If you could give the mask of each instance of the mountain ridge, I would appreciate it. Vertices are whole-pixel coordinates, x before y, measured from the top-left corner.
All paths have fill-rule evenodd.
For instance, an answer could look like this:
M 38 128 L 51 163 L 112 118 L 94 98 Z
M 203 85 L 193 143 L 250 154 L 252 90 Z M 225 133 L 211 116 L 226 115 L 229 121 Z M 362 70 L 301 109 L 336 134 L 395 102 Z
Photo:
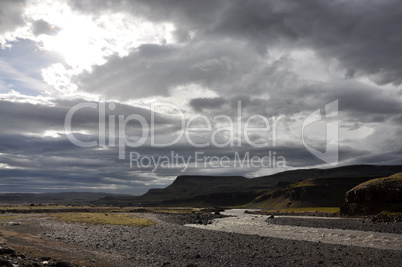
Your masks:
M 315 188 L 317 192 L 324 189 L 331 195 L 333 195 L 333 199 L 325 200 L 321 196 L 320 200 L 328 205 L 339 205 L 344 204 L 344 195 L 346 191 L 355 186 L 370 179 L 388 176 L 402 171 L 402 165 L 351 165 L 327 169 L 301 169 L 282 172 L 276 174 L 258 177 L 249 179 L 241 176 L 214 176 L 192 175 L 180 175 L 167 187 L 160 189 L 151 189 L 144 195 L 132 198 L 108 198 L 108 201 L 98 201 L 98 203 L 104 203 L 111 202 L 120 205 L 147 206 L 212 206 L 216 205 L 231 206 L 236 206 L 249 204 L 248 207 L 253 207 L 253 200 L 265 194 L 270 194 L 269 190 L 281 188 L 285 188 L 284 193 L 290 196 L 299 194 L 301 197 L 306 196 L 310 197 L 309 205 L 317 206 L 320 203 L 314 203 L 314 196 L 313 187 L 306 187 L 298 186 L 298 189 L 292 188 L 292 184 L 309 179 L 327 179 L 327 183 L 319 185 L 321 189 Z M 260 201 L 257 206 L 264 207 Z M 332 186 L 334 186 L 336 192 L 332 192 Z M 303 199 L 299 199 L 303 204 Z M 287 201 L 287 205 L 292 201 Z M 287 185 L 291 188 L 286 189 Z
M 387 177 L 396 173 L 402 172 L 402 165 L 351 165 L 327 169 L 296 169 L 254 178 L 247 178 L 240 176 L 181 175 L 180 175 L 167 187 L 159 189 L 151 189 L 141 196 L 112 194 L 108 193 L 76 192 L 50 193 L 37 194 L 27 193 L 16 193 L 0 194 L 0 203 L 43 203 L 66 204 L 80 204 L 124 206 L 191 206 L 195 207 L 218 206 L 243 206 L 253 208 L 261 208 L 276 207 L 274 208 L 309 206 L 329 206 L 338 207 L 345 204 L 345 193 L 352 188 L 363 182 L 376 178 Z

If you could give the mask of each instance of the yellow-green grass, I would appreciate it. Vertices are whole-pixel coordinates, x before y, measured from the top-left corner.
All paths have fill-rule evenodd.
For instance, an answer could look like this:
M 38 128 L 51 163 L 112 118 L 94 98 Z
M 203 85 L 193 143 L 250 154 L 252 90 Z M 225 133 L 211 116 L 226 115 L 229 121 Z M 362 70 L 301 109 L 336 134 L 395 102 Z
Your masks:
M 402 172 L 398 173 L 397 173 L 388 177 L 392 178 L 402 178 Z
M 78 213 L 73 212 L 69 213 L 62 213 L 51 215 L 54 219 L 70 222 L 84 223 L 93 224 L 100 224 L 104 225 L 105 224 L 116 225 L 139 226 L 151 226 L 156 224 L 155 222 L 149 219 L 143 218 L 135 217 L 131 215 L 124 214 L 108 213 Z
M 0 206 L 0 210 L 26 211 L 29 210 L 73 210 L 71 211 L 78 210 L 83 210 L 83 209 L 94 212 L 106 212 L 123 213 L 127 213 L 137 209 L 141 209 L 145 212 L 168 213 L 188 213 L 197 212 L 201 209 L 194 208 L 180 207 L 120 207 L 122 208 L 116 207 L 90 206 L 78 206 L 50 205 L 33 206 L 25 205 L 16 205 L 12 206 L 8 205 L 9 206 Z
M 393 216 L 402 217 L 402 212 L 387 211 L 383 211 L 380 213 L 388 216 Z
M 85 206 L 76 206 L 52 205 L 38 205 L 34 206 L 26 205 L 9 205 L 7 206 L 0 206 L 0 209 L 5 210 L 9 209 L 10 210 L 31 210 L 56 209 L 54 210 L 61 209 L 86 209 L 84 208 L 90 209 L 95 207 Z M 100 208 L 106 209 L 109 207 L 97 207 L 97 208 L 101 209 Z
M 200 212 L 200 209 L 196 208 L 150 208 L 146 210 L 150 211 L 148 212 L 159 213 L 166 213 L 183 214 L 192 213 L 196 212 Z
M 352 189 L 350 190 L 355 190 L 377 185 L 385 183 L 389 185 L 391 185 L 395 187 L 398 186 L 402 186 L 402 173 L 397 173 L 388 177 L 378 178 L 367 181 L 358 185 Z
M 70 205 L 69 206 L 63 205 L 37 205 L 33 206 L 27 205 L 23 205 L 19 204 L 21 205 L 14 205 L 0 206 L 0 210 L 19 210 L 23 211 L 30 210 L 80 210 L 84 209 L 89 210 L 97 210 L 107 212 L 128 212 L 134 208 L 138 208 L 136 207 L 125 207 L 121 208 L 117 207 L 95 206 L 75 205 L 74 206 Z
M 290 185 L 291 188 L 302 187 L 310 186 L 314 186 L 318 185 L 316 183 L 316 179 L 314 179 L 310 178 L 312 179 L 308 179 L 298 182 L 294 183 Z
M 335 213 L 339 212 L 340 208 L 338 207 L 303 207 L 301 208 L 295 208 L 275 209 L 268 209 L 260 211 L 262 212 L 273 212 L 290 213 L 294 212 L 294 213 L 313 212 Z
M 9 221 L 14 221 L 19 219 L 19 217 L 17 216 L 1 215 L 0 216 L 0 222 Z

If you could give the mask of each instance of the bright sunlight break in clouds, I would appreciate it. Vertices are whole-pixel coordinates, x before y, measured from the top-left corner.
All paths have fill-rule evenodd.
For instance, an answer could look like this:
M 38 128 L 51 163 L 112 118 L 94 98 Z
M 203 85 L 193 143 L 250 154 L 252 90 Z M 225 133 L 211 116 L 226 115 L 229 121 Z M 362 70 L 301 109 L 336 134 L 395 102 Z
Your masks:
M 242 175 L 252 177 L 296 168 L 333 167 L 324 156 L 330 150 L 336 151 L 336 164 L 402 164 L 402 88 L 402 62 L 401 6 L 397 0 L 373 1 L 354 0 L 350 1 L 280 1 L 264 0 L 260 1 L 226 0 L 221 1 L 95 0 L 84 1 L 68 0 L 2 0 L 0 6 L 0 192 L 102 191 L 119 193 L 142 194 L 150 188 L 167 186 L 177 175 L 188 174 Z M 70 131 L 66 130 L 66 117 L 76 105 L 87 105 L 72 114 Z M 96 142 L 95 146 L 79 147 L 71 141 L 71 136 L 86 144 Z M 269 157 L 271 165 L 256 165 L 256 161 Z M 196 154 L 210 158 L 196 161 Z M 144 135 L 148 137 L 138 146 L 139 142 Z M 144 125 L 151 127 L 146 133 Z M 281 158 L 284 164 L 277 164 Z

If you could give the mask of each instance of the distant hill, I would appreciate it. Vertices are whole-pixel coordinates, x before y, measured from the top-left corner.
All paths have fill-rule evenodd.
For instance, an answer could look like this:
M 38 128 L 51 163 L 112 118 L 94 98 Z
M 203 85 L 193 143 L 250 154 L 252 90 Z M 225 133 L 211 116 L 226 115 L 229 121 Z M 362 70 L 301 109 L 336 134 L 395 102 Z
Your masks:
M 82 192 L 64 192 L 62 193 L 42 193 L 38 194 L 28 193 L 14 193 L 0 194 L 0 203 L 5 204 L 88 204 L 89 202 L 110 196 L 118 197 L 129 196 L 127 195 L 121 195 L 104 193 Z
M 180 176 L 170 185 L 163 189 L 152 189 L 142 196 L 136 197 L 120 197 L 108 196 L 93 203 L 102 204 L 128 206 L 238 206 L 243 205 L 261 208 L 276 207 L 329 206 L 339 207 L 345 203 L 345 193 L 356 185 L 374 178 L 389 176 L 402 171 L 402 166 L 354 165 L 329 169 L 311 169 L 287 171 L 271 175 L 249 179 L 238 176 L 194 176 L 188 175 Z

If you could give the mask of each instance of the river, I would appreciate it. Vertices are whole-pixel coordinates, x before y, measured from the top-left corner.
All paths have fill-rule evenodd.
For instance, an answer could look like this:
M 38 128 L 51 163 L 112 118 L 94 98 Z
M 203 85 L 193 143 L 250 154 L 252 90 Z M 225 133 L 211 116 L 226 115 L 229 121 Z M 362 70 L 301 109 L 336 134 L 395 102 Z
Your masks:
M 269 217 L 265 215 L 257 215 L 245 213 L 243 209 L 233 209 L 222 212 L 222 214 L 232 216 L 213 220 L 212 224 L 205 225 L 193 224 L 188 224 L 185 226 L 200 228 L 209 230 L 220 231 L 263 236 L 296 240 L 301 240 L 326 243 L 376 248 L 383 249 L 402 250 L 402 234 L 385 233 L 365 231 L 351 230 L 333 229 L 309 227 L 282 225 L 268 224 L 265 220 Z M 336 220 L 336 218 L 324 218 L 330 220 Z M 310 217 L 312 220 L 316 217 Z

